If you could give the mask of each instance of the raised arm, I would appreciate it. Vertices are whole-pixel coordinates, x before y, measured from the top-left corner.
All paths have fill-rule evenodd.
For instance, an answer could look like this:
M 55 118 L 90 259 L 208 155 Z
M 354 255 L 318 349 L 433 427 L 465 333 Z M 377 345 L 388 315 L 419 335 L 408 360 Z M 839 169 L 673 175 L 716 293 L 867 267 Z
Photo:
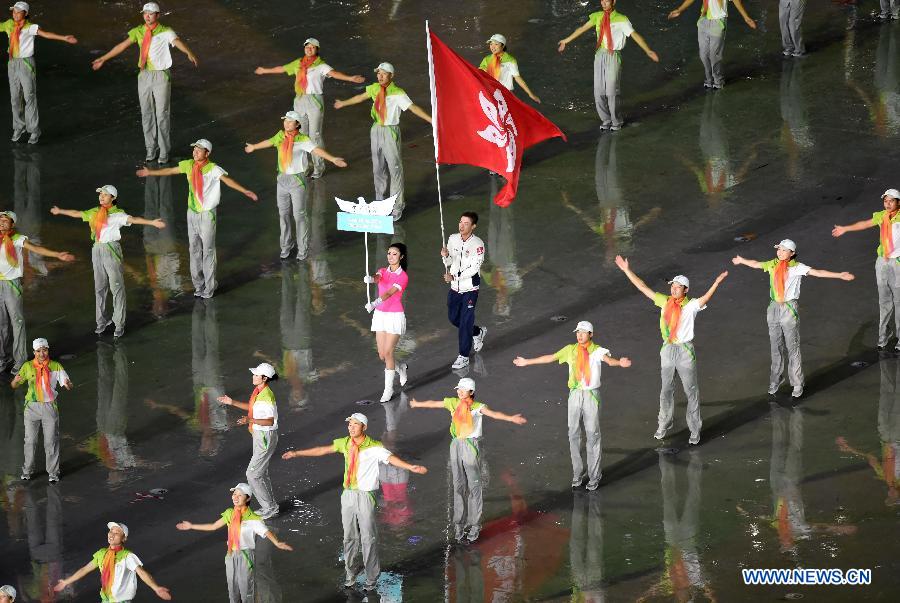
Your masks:
M 731 262 L 735 265 L 743 265 L 751 268 L 758 269 L 762 269 L 762 262 L 754 260 L 750 260 L 738 255 L 733 258 Z
M 668 19 L 674 19 L 680 16 L 687 8 L 693 4 L 694 0 L 683 0 L 682 4 L 668 14 Z
M 566 45 L 574 40 L 584 33 L 591 29 L 593 25 L 590 21 L 588 21 L 575 30 L 568 36 L 558 42 L 558 52 L 561 53 L 565 50 Z
M 811 276 L 822 278 L 840 279 L 846 281 L 851 281 L 855 279 L 855 277 L 852 273 L 846 272 L 835 272 L 811 268 L 808 273 Z
M 138 566 L 135 570 L 138 577 L 149 587 L 150 587 L 159 598 L 165 600 L 171 600 L 172 598 L 168 588 L 158 585 L 150 574 L 142 566 Z
M 365 82 L 365 77 L 361 75 L 348 75 L 333 69 L 325 75 L 326 77 L 349 82 L 360 84 Z
M 513 361 L 514 365 L 521 367 L 540 364 L 549 364 L 557 361 L 556 354 L 548 354 L 533 358 L 525 358 L 518 355 Z
M 430 124 L 432 123 L 432 119 L 430 115 L 417 105 L 413 104 L 409 106 L 409 111 L 425 121 Z
M 698 301 L 701 307 L 707 305 L 710 300 L 720 284 L 728 275 L 727 271 L 720 274 L 709 289 Z
M 139 225 L 152 226 L 158 229 L 162 229 L 166 227 L 166 223 L 160 219 L 147 219 L 142 217 L 134 216 L 130 216 L 127 220 L 127 225 L 132 225 L 134 224 Z
M 39 28 L 36 35 L 43 38 L 51 40 L 60 41 L 66 42 L 70 44 L 77 44 L 78 42 L 77 38 L 72 35 L 62 35 L 53 33 L 45 30 L 41 28 Z
M 361 103 L 367 100 L 369 98 L 368 93 L 364 92 L 357 95 L 347 99 L 343 100 L 336 100 L 334 104 L 334 109 L 341 109 L 341 108 Z
M 395 455 L 391 455 L 388 459 L 388 463 L 396 467 L 418 474 L 423 474 L 427 473 L 427 468 L 423 466 L 410 464 L 404 461 Z
M 176 528 L 181 531 L 193 530 L 200 531 L 214 531 L 226 526 L 225 520 L 220 517 L 218 520 L 213 523 L 203 524 L 194 524 L 188 521 L 182 521 L 176 524 Z
M 324 149 L 320 147 L 316 147 L 312 152 L 314 154 L 330 162 L 338 167 L 345 168 L 349 165 L 343 158 L 334 156 L 329 153 Z
M 832 237 L 839 237 L 849 232 L 861 231 L 871 227 L 879 228 L 879 225 L 873 223 L 872 219 L 867 219 L 843 226 L 835 225 L 832 231 Z
M 171 176 L 180 174 L 181 172 L 179 168 L 175 167 L 156 169 L 152 169 L 145 166 L 134 173 L 139 177 L 158 176 Z
M 92 61 L 92 69 L 96 71 L 102 67 L 106 61 L 119 55 L 127 49 L 131 45 L 134 43 L 130 38 L 127 38 L 115 46 L 105 54 L 98 58 Z
M 616 265 L 622 270 L 634 286 L 649 299 L 653 300 L 655 295 L 654 291 L 647 286 L 645 282 L 636 275 L 630 268 L 629 261 L 621 256 L 617 255 L 615 258 Z
M 240 192 L 250 199 L 255 202 L 258 201 L 258 196 L 254 192 L 247 189 L 241 185 L 235 180 L 228 176 L 222 175 L 220 179 L 225 184 L 229 187 Z
M 519 75 L 514 77 L 514 79 L 519 85 L 533 101 L 539 104 L 541 103 L 540 98 L 535 95 L 530 89 L 523 78 Z
M 520 414 L 510 415 L 485 407 L 480 411 L 486 416 L 498 420 L 509 422 L 519 425 L 523 425 L 527 423 L 527 419 Z
M 189 61 L 196 67 L 198 67 L 198 62 L 197 58 L 187 45 L 179 38 L 177 38 L 173 41 L 173 45 L 179 50 L 186 55 Z
M 62 209 L 57 206 L 52 206 L 50 212 L 53 215 L 61 215 L 69 217 L 78 219 L 82 219 L 82 212 L 78 210 Z
M 753 29 L 757 28 L 755 21 L 751 19 L 744 6 L 741 0 L 732 0 L 735 7 L 738 11 L 742 17 L 747 26 Z
M 444 409 L 444 405 L 443 401 L 433 400 L 419 401 L 414 398 L 410 400 L 409 405 L 412 408 Z
M 57 252 L 41 246 L 36 245 L 26 241 L 23 246 L 27 250 L 45 257 L 52 257 L 66 262 L 70 262 L 74 260 L 75 256 L 68 252 Z
M 269 67 L 271 68 L 261 67 L 262 66 L 255 68 L 254 73 L 257 75 L 280 74 L 286 73 L 283 66 Z
M 98 567 L 91 561 L 67 578 L 58 580 L 53 590 L 57 592 L 61 591 L 71 584 L 76 582 L 90 573 Z
M 318 457 L 323 456 L 337 452 L 334 449 L 333 445 L 325 445 L 323 446 L 315 447 L 304 449 L 285 452 L 282 456 L 282 459 L 287 460 L 297 457 Z
M 659 58 L 657 54 L 652 50 L 641 35 L 634 31 L 631 36 L 631 37 L 640 48 L 644 51 L 648 58 L 654 62 L 659 62 Z
M 249 154 L 255 151 L 267 148 L 270 148 L 274 146 L 270 139 L 266 139 L 257 143 L 245 143 L 245 153 Z

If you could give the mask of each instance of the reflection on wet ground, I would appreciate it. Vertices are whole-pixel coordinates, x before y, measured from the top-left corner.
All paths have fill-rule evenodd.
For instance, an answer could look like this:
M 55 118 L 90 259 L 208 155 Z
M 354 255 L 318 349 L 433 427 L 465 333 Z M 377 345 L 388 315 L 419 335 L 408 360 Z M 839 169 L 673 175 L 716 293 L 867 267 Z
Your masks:
M 213 300 L 195 300 L 189 283 L 183 180 L 132 176 L 143 157 L 132 66 L 124 61 L 93 74 L 87 65 L 136 21 L 132 5 L 67 3 L 38 15 L 50 30 L 92 31 L 75 47 L 40 46 L 41 145 L 0 145 L 0 208 L 18 212 L 18 229 L 35 243 L 77 254 L 74 265 L 28 254 L 23 279 L 28 337 L 46 336 L 76 385 L 60 395 L 63 482 L 50 487 L 40 473 L 28 484 L 17 480 L 23 459 L 23 391 L 0 388 L 0 514 L 0 582 L 16 585 L 21 601 L 96 600 L 96 575 L 54 594 L 51 586 L 87 562 L 111 519 L 131 525 L 129 544 L 178 601 L 224 600 L 223 532 L 189 537 L 173 528 L 180 519 L 217 516 L 224 491 L 244 478 L 250 441 L 215 398 L 247 387 L 247 367 L 266 360 L 277 367 L 282 450 L 317 445 L 342 435 L 347 414 L 367 412 L 373 434 L 401 457 L 430 467 L 425 477 L 385 465 L 377 498 L 382 574 L 375 594 L 341 590 L 340 474 L 337 456 L 295 464 L 272 461 L 271 475 L 283 512 L 268 525 L 297 552 L 276 552 L 267 540 L 256 545 L 259 601 L 621 601 L 896 600 L 900 595 L 897 528 L 900 496 L 900 359 L 874 351 L 877 308 L 873 274 L 874 231 L 832 241 L 830 227 L 870 216 L 883 189 L 896 186 L 900 116 L 900 23 L 874 23 L 875 2 L 808 3 L 804 25 L 809 56 L 783 61 L 774 2 L 745 2 L 761 29 L 753 33 L 732 16 L 725 53 L 725 89 L 704 92 L 693 19 L 666 20 L 674 5 L 657 1 L 621 8 L 662 57 L 659 66 L 644 60 L 632 42 L 623 53 L 622 132 L 601 134 L 593 105 L 588 35 L 558 57 L 552 46 L 595 10 L 591 3 L 574 1 L 446 4 L 437 15 L 424 3 L 302 2 L 317 24 L 283 19 L 298 3 L 198 1 L 165 15 L 201 59 L 196 71 L 177 58 L 173 73 L 173 157 L 183 159 L 199 136 L 213 140 L 217 160 L 262 198 L 256 207 L 226 194 L 218 215 L 219 288 Z M 309 184 L 311 243 L 307 262 L 279 263 L 271 157 L 245 156 L 241 145 L 270 130 L 291 103 L 290 79 L 253 76 L 256 64 L 284 64 L 299 54 L 299 41 L 312 34 L 345 73 L 368 73 L 380 60 L 392 60 L 413 100 L 426 107 L 429 94 L 420 34 L 425 16 L 441 37 L 472 62 L 483 56 L 486 37 L 503 32 L 544 112 L 570 135 L 527 151 L 517 201 L 505 210 L 490 204 L 500 182 L 474 167 L 442 168 L 445 221 L 474 208 L 487 251 L 478 316 L 491 335 L 465 374 L 478 380 L 480 400 L 527 414 L 528 426 L 486 425 L 485 521 L 480 539 L 469 547 L 449 546 L 451 492 L 445 415 L 409 412 L 409 399 L 452 388 L 455 335 L 446 321 L 430 130 L 418 120 L 402 118 L 408 208 L 394 236 L 370 236 L 370 252 L 379 262 L 393 239 L 410 249 L 409 328 L 397 351 L 410 366 L 410 385 L 389 403 L 377 404 L 382 372 L 365 312 L 361 239 L 335 230 L 333 197 L 372 196 L 366 113 L 326 111 L 326 148 L 351 164 Z M 658 395 L 658 319 L 611 263 L 616 254 L 628 255 L 654 288 L 680 271 L 707 282 L 737 253 L 762 259 L 785 236 L 798 241 L 804 263 L 840 266 L 858 275 L 853 284 L 804 284 L 803 352 L 808 392 L 799 403 L 765 396 L 769 365 L 764 298 L 756 279 L 733 273 L 697 326 L 705 438 L 689 451 L 685 431 L 653 441 Z M 516 373 L 510 360 L 561 348 L 579 318 L 593 320 L 600 344 L 635 361 L 629 370 L 603 373 L 603 479 L 599 492 L 569 491 L 564 375 L 557 366 Z M 124 340 L 94 339 L 91 271 L 85 226 L 49 215 L 51 205 L 87 208 L 102 183 L 117 184 L 124 210 L 171 224 L 123 236 L 129 331 Z M 873 584 L 866 587 L 742 586 L 741 568 L 872 568 Z M 361 85 L 327 83 L 326 103 L 361 91 Z M 237 32 L 241 45 L 224 43 L 223 31 Z

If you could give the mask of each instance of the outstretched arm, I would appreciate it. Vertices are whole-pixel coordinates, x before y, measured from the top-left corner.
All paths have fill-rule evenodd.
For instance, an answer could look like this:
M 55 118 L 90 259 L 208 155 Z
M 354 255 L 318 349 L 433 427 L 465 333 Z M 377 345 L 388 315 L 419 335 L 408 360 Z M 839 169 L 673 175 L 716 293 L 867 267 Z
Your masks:
M 626 368 L 630 367 L 632 363 L 628 357 L 622 357 L 617 359 L 607 354 L 602 359 L 605 363 L 611 366 L 616 366 Z
M 190 62 L 196 67 L 198 67 L 198 62 L 197 58 L 187 45 L 179 38 L 176 38 L 173 43 L 176 48 L 185 54 Z
M 240 192 L 250 199 L 255 202 L 258 201 L 258 196 L 253 192 L 239 184 L 238 182 L 228 176 L 224 175 L 220 177 L 221 181 L 229 187 Z
M 527 419 L 520 414 L 511 415 L 490 409 L 485 407 L 481 409 L 482 414 L 491 418 L 520 425 L 523 425 L 527 423 Z
M 180 169 L 178 167 L 174 167 L 157 169 L 151 169 L 145 166 L 135 172 L 138 177 L 159 176 L 168 176 L 177 175 L 181 173 Z
M 130 226 L 134 224 L 139 225 L 152 226 L 158 229 L 162 229 L 166 227 L 166 223 L 160 219 L 148 219 L 141 217 L 134 216 L 130 216 L 127 220 L 127 222 Z
M 217 401 L 222 404 L 231 406 L 247 411 L 249 410 L 249 403 L 239 401 L 232 399 L 230 396 L 224 395 L 217 398 Z
M 427 468 L 423 466 L 410 464 L 404 461 L 395 455 L 391 455 L 388 459 L 388 463 L 396 467 L 418 474 L 423 474 L 427 473 Z
M 285 542 L 278 539 L 273 532 L 267 530 L 265 537 L 271 541 L 276 547 L 282 550 L 293 551 L 293 547 Z
M 202 531 L 214 531 L 226 526 L 224 519 L 220 518 L 216 522 L 205 524 L 196 524 L 186 521 L 182 521 L 176 524 L 176 528 L 181 531 L 193 530 Z
M 78 210 L 62 209 L 57 206 L 52 206 L 50 212 L 53 215 L 61 215 L 73 218 L 80 219 L 82 218 L 82 212 Z
M 873 223 L 871 219 L 866 219 L 852 224 L 843 226 L 835 225 L 832 231 L 832 237 L 840 237 L 848 232 L 861 231 L 871 227 L 878 227 L 879 225 Z
M 364 76 L 360 75 L 348 75 L 333 69 L 325 75 L 327 77 L 349 82 L 360 84 L 365 82 Z
M 285 70 L 283 66 L 279 66 L 268 68 L 260 66 L 256 68 L 254 72 L 256 75 L 279 74 L 284 74 Z
M 701 307 L 707 305 L 707 304 L 717 289 L 720 283 L 728 276 L 728 272 L 726 271 L 720 274 L 709 289 L 698 301 Z
M 245 143 L 245 152 L 249 154 L 257 150 L 273 147 L 274 145 L 269 138 L 254 144 L 252 143 Z
M 693 4 L 694 0 L 684 0 L 680 6 L 668 14 L 668 19 L 674 19 L 680 16 L 687 8 Z
M 127 49 L 134 42 L 129 38 L 127 38 L 112 48 L 112 49 L 102 56 L 92 61 L 92 69 L 96 71 L 102 67 L 106 61 L 119 55 Z
M 334 449 L 333 445 L 326 445 L 322 446 L 285 452 L 281 457 L 286 460 L 297 457 L 316 457 L 323 456 L 337 452 Z
M 519 85 L 533 101 L 539 104 L 541 103 L 540 98 L 535 95 L 530 89 L 523 78 L 519 75 L 520 76 L 514 76 L 514 79 Z
M 631 36 L 635 42 L 645 53 L 653 62 L 659 62 L 659 58 L 657 54 L 652 50 L 641 35 L 634 31 Z
M 738 255 L 731 260 L 734 265 L 743 265 L 751 268 L 758 269 L 762 269 L 762 262 L 754 260 L 749 260 Z
M 159 598 L 165 600 L 171 600 L 172 598 L 168 588 L 158 585 L 153 578 L 142 566 L 138 566 L 135 571 L 139 578 L 149 587 L 150 587 Z
M 69 577 L 64 579 L 60 579 L 54 587 L 54 591 L 58 592 L 61 591 L 71 584 L 79 580 L 97 568 L 97 567 L 92 560 Z
M 522 367 L 539 364 L 549 364 L 557 361 L 556 354 L 548 354 L 534 358 L 526 358 L 518 356 L 512 361 L 517 367 Z
M 741 0 L 732 0 L 735 7 L 738 11 L 742 17 L 747 26 L 753 29 L 757 28 L 755 21 L 751 19 L 744 6 Z
M 846 281 L 850 281 L 855 279 L 855 277 L 852 273 L 846 272 L 837 272 L 815 269 L 810 269 L 808 274 L 815 277 L 838 279 Z
M 336 100 L 334 104 L 334 109 L 340 109 L 344 107 L 353 105 L 361 103 L 367 100 L 369 97 L 367 93 L 364 92 L 345 100 Z
M 63 261 L 70 262 L 74 260 L 75 256 L 68 252 L 56 252 L 41 246 L 35 245 L 27 241 L 22 246 L 27 250 L 42 256 L 56 258 Z
M 412 408 L 444 409 L 444 405 L 443 401 L 433 400 L 419 401 L 414 398 L 410 400 L 409 405 Z
M 320 147 L 316 147 L 312 152 L 314 154 L 330 162 L 338 167 L 345 168 L 349 165 L 347 163 L 343 158 L 334 156 L 329 153 L 324 149 Z
M 416 104 L 411 104 L 408 110 L 428 123 L 431 124 L 432 120 L 431 116 Z
M 587 31 L 592 28 L 592 23 L 588 21 L 574 31 L 568 36 L 558 42 L 558 52 L 561 53 L 565 50 L 566 45 L 574 40 Z
M 47 39 L 51 40 L 60 41 L 66 42 L 70 44 L 77 44 L 78 41 L 76 37 L 72 35 L 61 35 L 50 32 L 43 29 L 39 28 L 37 32 L 37 36 Z
M 645 282 L 636 275 L 630 268 L 629 261 L 621 256 L 617 255 L 615 259 L 616 264 L 625 274 L 634 286 L 649 299 L 653 300 L 655 295 L 654 291 L 647 286 Z

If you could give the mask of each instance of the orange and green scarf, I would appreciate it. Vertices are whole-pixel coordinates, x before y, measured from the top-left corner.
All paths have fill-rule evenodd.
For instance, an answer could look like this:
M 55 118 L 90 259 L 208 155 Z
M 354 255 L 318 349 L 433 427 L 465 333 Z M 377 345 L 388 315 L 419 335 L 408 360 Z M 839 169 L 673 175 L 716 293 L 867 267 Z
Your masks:
M 790 260 L 779 260 L 772 273 L 772 292 L 774 301 L 782 304 L 785 300 L 785 294 L 786 282 L 788 274 L 788 270 L 791 264 Z
M 35 371 L 35 394 L 38 402 L 50 401 L 53 397 L 50 379 L 51 372 L 49 359 L 42 363 L 36 359 L 32 359 L 32 365 Z
M 466 438 L 474 431 L 473 418 L 471 410 L 474 401 L 471 397 L 466 400 L 459 400 L 452 417 L 452 423 L 456 438 L 462 439 Z
M 19 263 L 18 259 L 18 255 L 16 252 L 13 237 L 15 235 L 15 231 L 13 228 L 10 232 L 2 237 L 2 247 L 6 256 L 7 263 L 13 268 L 18 267 Z
M 195 196 L 202 211 L 204 191 L 203 193 L 204 186 L 203 175 L 202 169 L 208 164 L 208 159 L 206 159 L 201 162 L 194 161 L 191 173 L 191 184 Z
M 591 379 L 590 354 L 589 348 L 591 344 L 589 341 L 586 345 L 578 344 L 576 348 L 575 366 L 574 368 L 576 381 L 588 385 Z
M 93 226 L 95 241 L 99 242 L 100 240 L 102 229 L 107 226 L 109 209 L 106 207 L 101 205 L 98 212 L 95 214 L 92 226 Z
M 892 212 L 885 212 L 882 218 L 880 229 L 880 236 L 884 258 L 889 258 L 895 249 L 893 236 L 892 221 L 899 210 Z
M 297 96 L 301 96 L 305 94 L 308 83 L 308 69 L 316 64 L 320 60 L 318 56 L 309 57 L 304 56 L 299 65 L 295 81 L 295 91 Z
M 107 549 L 100 566 L 101 576 L 101 592 L 111 601 L 114 580 L 115 578 L 115 568 L 117 553 L 124 548 L 121 546 L 110 546 Z
M 20 37 L 22 29 L 30 24 L 24 19 L 21 23 L 15 23 L 13 30 L 9 34 L 9 54 L 10 58 L 18 58 L 20 53 Z
M 242 516 L 242 512 L 238 507 L 234 507 L 232 514 L 231 520 L 228 526 L 227 549 L 228 552 L 234 552 L 240 550 L 240 540 Z
M 254 388 L 249 401 L 248 406 L 248 430 L 252 435 L 253 431 L 253 425 L 251 420 L 253 419 L 253 407 L 258 395 L 268 386 L 264 382 Z
M 494 79 L 499 80 L 501 72 L 503 51 L 499 53 L 493 55 L 487 66 L 487 73 L 493 77 Z
M 348 464 L 344 486 L 346 488 L 351 488 L 357 485 L 357 475 L 359 463 L 359 456 L 360 446 L 350 437 L 348 444 Z
M 677 338 L 677 333 L 680 321 L 683 306 L 687 301 L 687 297 L 683 297 L 680 301 L 676 300 L 674 296 L 670 296 L 663 310 L 663 322 L 665 338 L 669 343 L 675 343 Z
M 279 148 L 279 158 L 282 172 L 286 174 L 293 161 L 293 149 L 296 132 L 292 133 L 285 130 L 285 136 Z
M 386 101 L 388 85 L 380 85 L 380 88 L 374 100 L 374 109 L 380 124 L 384 126 L 387 116 L 387 105 Z
M 140 48 L 139 69 L 143 70 L 148 60 L 150 48 L 151 45 L 153 32 L 159 24 L 158 22 L 150 26 L 145 25 L 145 29 Z
M 596 45 L 595 51 L 600 49 L 604 40 L 606 41 L 607 51 L 610 55 L 614 53 L 614 48 L 611 27 L 611 20 L 612 10 L 608 11 L 604 10 L 601 16 L 601 20 L 599 28 L 599 33 Z

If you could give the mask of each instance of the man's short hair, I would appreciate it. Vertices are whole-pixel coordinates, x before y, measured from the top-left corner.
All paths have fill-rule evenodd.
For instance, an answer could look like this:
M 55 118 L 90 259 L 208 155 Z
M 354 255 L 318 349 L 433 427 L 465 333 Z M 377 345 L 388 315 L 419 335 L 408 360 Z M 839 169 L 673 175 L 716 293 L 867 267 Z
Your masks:
M 473 225 L 478 224 L 478 216 L 477 212 L 471 211 L 466 211 L 461 214 L 460 219 L 465 217 L 470 219 Z

